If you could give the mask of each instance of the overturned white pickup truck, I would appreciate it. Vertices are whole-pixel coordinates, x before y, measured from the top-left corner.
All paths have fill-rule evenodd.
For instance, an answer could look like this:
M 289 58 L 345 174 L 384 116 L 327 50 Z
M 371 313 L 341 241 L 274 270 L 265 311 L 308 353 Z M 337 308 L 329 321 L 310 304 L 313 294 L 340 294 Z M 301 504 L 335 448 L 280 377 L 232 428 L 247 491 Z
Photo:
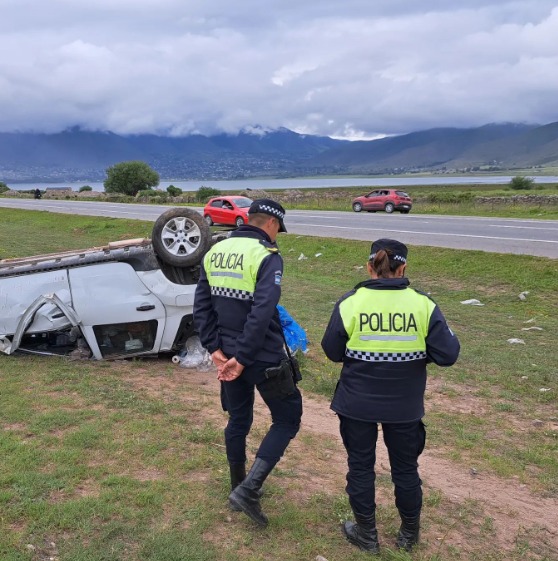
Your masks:
M 69 355 L 79 358 L 111 359 L 179 351 L 194 331 L 192 317 L 194 294 L 202 258 L 213 243 L 227 236 L 227 231 L 213 235 L 200 213 L 187 208 L 173 208 L 161 215 L 153 227 L 152 238 L 120 241 L 101 247 L 16 259 L 0 260 L 0 352 L 11 354 L 17 351 L 36 354 Z

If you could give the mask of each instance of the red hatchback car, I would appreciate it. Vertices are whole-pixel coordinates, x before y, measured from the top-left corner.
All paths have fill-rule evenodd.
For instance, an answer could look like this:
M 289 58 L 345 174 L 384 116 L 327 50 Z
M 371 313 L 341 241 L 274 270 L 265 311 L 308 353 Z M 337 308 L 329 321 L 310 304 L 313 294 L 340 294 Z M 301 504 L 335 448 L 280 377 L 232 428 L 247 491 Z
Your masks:
M 403 213 L 409 213 L 412 207 L 412 200 L 406 192 L 396 189 L 379 189 L 369 193 L 366 195 L 357 197 L 353 200 L 352 207 L 355 212 L 367 211 L 369 212 L 384 211 L 388 213 L 392 213 L 396 211 Z
M 253 201 L 249 198 L 241 196 L 220 196 L 211 198 L 206 205 L 203 212 L 204 218 L 209 225 L 218 224 L 240 226 L 248 222 L 248 211 L 250 206 Z

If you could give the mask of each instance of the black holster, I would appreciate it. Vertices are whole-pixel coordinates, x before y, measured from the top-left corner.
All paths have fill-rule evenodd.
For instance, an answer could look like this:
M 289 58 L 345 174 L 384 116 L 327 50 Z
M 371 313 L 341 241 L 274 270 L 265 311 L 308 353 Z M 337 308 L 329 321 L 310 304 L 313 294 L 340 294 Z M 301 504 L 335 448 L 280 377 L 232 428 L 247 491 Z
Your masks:
M 285 358 L 275 367 L 267 368 L 265 371 L 266 380 L 257 386 L 263 399 L 282 399 L 290 395 L 296 391 L 296 384 L 292 366 L 289 358 Z

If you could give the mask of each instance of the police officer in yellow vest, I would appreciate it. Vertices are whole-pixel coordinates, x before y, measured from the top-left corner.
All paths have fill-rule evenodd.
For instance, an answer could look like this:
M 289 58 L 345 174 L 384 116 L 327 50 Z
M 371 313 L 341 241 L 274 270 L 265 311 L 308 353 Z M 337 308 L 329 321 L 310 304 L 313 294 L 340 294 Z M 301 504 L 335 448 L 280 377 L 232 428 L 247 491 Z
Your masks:
M 382 425 L 383 436 L 388 452 L 395 491 L 395 500 L 402 522 L 396 541 L 397 547 L 409 550 L 418 542 L 422 501 L 421 481 L 418 472 L 418 458 L 425 446 L 424 409 L 424 396 L 428 363 L 433 362 L 440 366 L 451 366 L 458 358 L 460 345 L 437 305 L 427 296 L 411 288 L 405 274 L 408 250 L 404 244 L 392 239 L 381 239 L 373 242 L 367 268 L 371 279 L 359 284 L 336 303 L 322 342 L 322 347 L 330 360 L 344 363 L 331 406 L 340 418 L 340 433 L 348 455 L 347 491 L 356 522 L 344 522 L 343 531 L 349 542 L 370 553 L 379 553 L 379 545 L 375 517 L 375 467 L 378 423 Z
M 218 370 L 223 408 L 229 413 L 229 419 L 225 432 L 226 452 L 230 468 L 231 484 L 230 505 L 235 510 L 241 510 L 260 526 L 267 526 L 268 520 L 260 507 L 261 486 L 299 430 L 302 412 L 302 397 L 290 374 L 281 367 L 286 361 L 283 333 L 276 307 L 280 299 L 283 262 L 276 243 L 277 233 L 286 231 L 284 224 L 285 209 L 278 203 L 270 199 L 258 199 L 250 206 L 247 224 L 232 232 L 229 238 L 215 244 L 205 257 L 195 295 L 194 320 L 202 345 L 209 351 Z M 254 391 L 256 387 L 271 412 L 272 425 L 260 445 L 250 472 L 246 475 L 246 439 L 253 421 Z M 278 386 L 280 378 L 291 384 L 285 391 L 283 382 Z

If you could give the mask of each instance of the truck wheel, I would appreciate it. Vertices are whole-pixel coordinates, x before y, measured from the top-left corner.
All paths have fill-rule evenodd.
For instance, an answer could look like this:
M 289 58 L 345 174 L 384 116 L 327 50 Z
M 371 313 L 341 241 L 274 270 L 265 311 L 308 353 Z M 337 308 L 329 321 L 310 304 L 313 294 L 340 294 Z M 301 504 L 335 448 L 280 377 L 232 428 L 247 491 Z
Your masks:
M 200 213 L 194 210 L 184 207 L 182 208 L 173 208 L 165 212 L 156 220 L 152 232 L 152 242 L 155 252 L 162 261 L 167 264 L 180 267 L 189 267 L 198 265 L 211 245 L 211 233 L 208 225 Z

